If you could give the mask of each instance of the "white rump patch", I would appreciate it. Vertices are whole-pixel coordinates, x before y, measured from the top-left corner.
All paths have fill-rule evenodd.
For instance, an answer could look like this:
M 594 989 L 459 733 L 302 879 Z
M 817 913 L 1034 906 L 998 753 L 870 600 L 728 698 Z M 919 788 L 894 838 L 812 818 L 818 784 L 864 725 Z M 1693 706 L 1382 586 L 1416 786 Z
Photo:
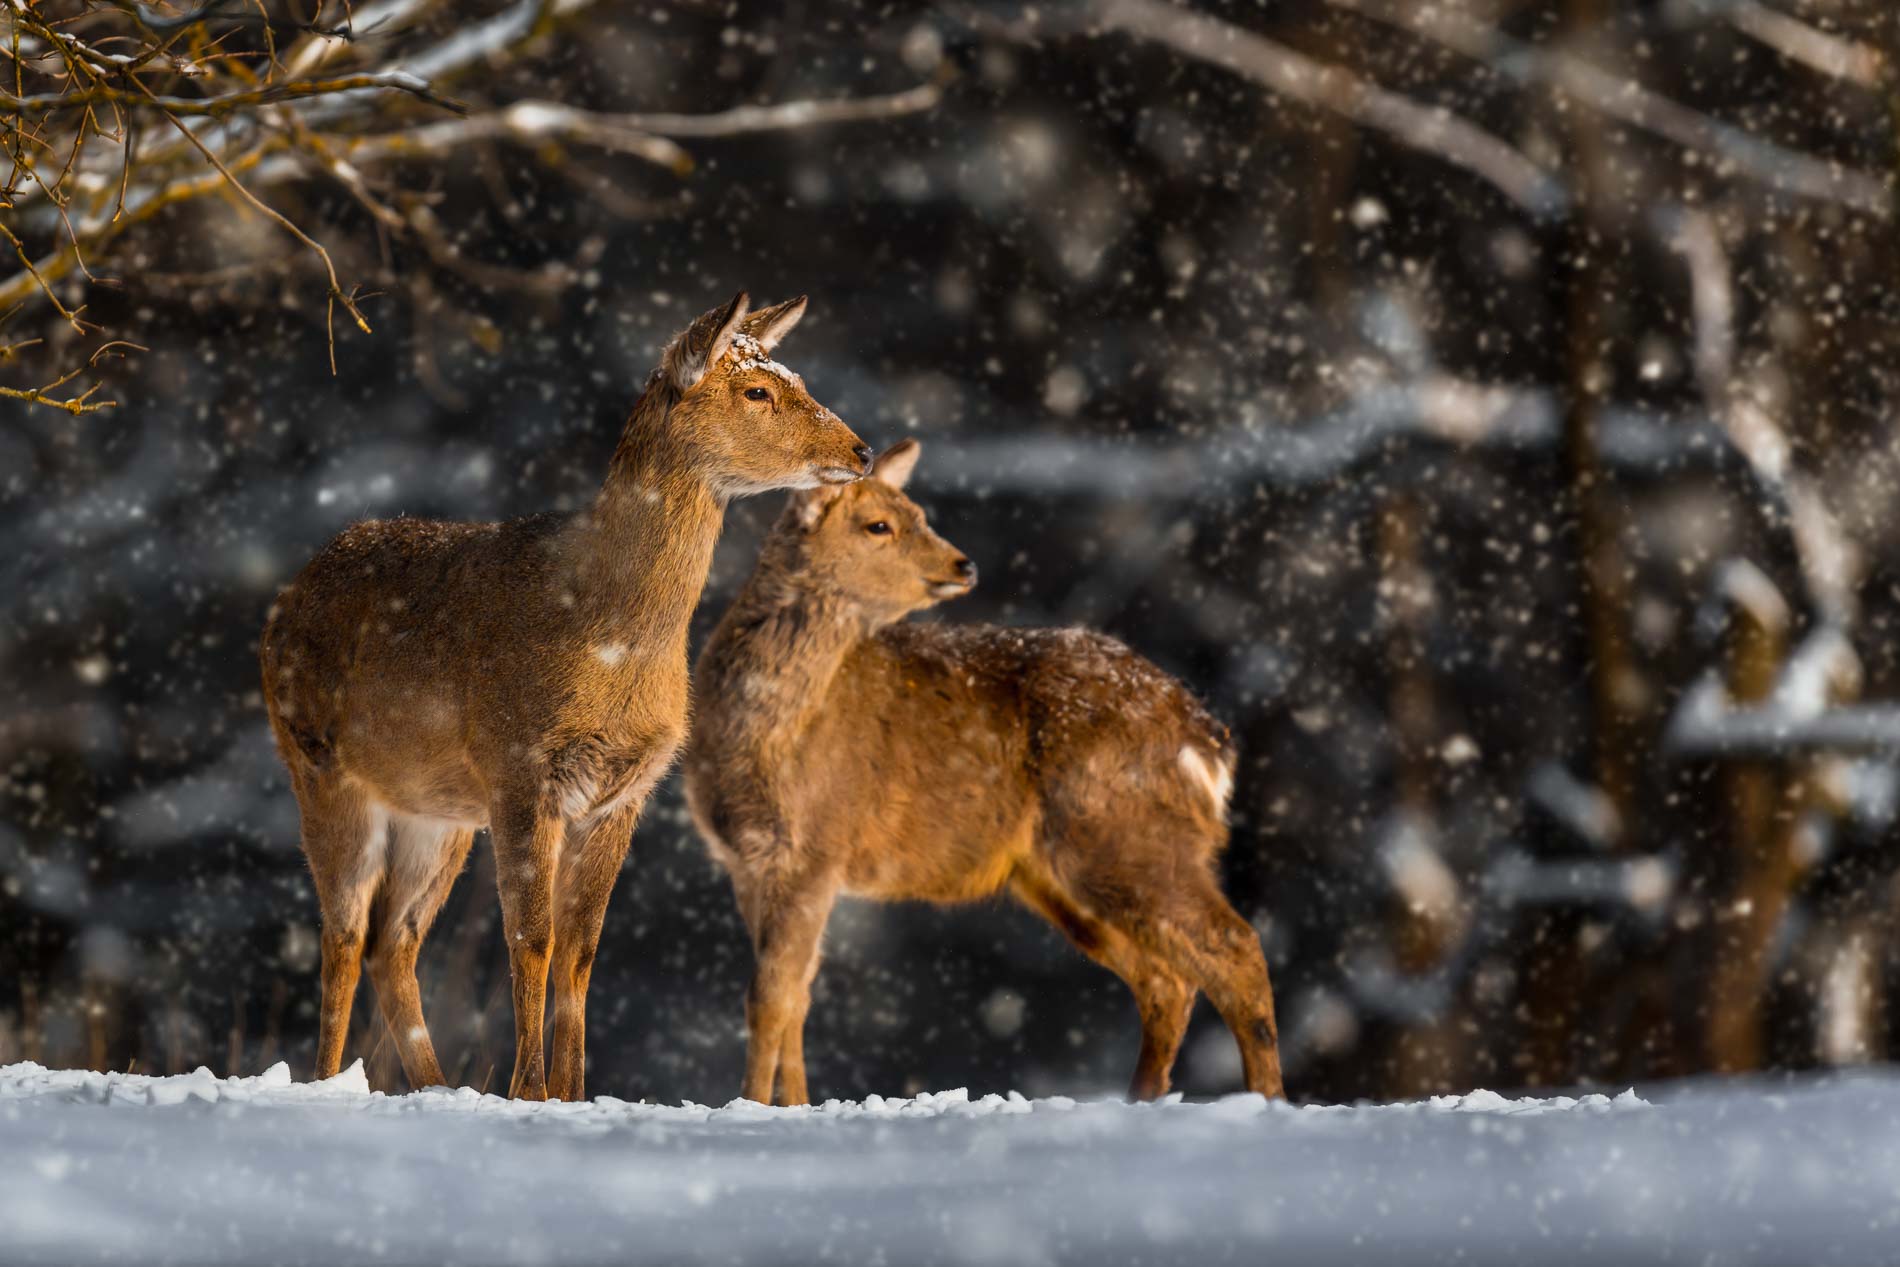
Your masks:
M 1227 763 L 1209 757 L 1190 743 L 1181 747 L 1178 756 L 1178 762 L 1190 781 L 1205 791 L 1212 800 L 1217 811 L 1224 813 L 1233 789 L 1233 771 Z

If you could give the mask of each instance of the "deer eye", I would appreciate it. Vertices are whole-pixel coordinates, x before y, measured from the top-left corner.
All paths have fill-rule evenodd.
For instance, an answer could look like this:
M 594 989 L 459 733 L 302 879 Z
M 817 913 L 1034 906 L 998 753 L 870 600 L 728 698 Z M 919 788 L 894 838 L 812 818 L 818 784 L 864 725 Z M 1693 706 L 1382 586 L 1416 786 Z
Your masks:
M 878 520 L 864 524 L 864 531 L 872 535 L 889 535 L 892 531 L 891 527 L 887 521 Z
M 770 394 L 767 389 L 760 387 L 746 388 L 743 394 L 746 399 L 754 401 L 766 401 L 770 399 Z

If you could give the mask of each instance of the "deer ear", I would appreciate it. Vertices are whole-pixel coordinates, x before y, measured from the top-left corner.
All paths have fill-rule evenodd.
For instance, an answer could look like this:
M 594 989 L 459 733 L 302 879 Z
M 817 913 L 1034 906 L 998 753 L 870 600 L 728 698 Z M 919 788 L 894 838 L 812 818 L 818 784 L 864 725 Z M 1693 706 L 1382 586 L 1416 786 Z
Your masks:
M 771 352 L 797 324 L 805 313 L 808 297 L 802 296 L 751 314 L 744 323 L 744 331 L 755 338 L 767 352 Z
M 837 485 L 821 485 L 815 488 L 793 492 L 790 501 L 790 509 L 800 529 L 804 531 L 810 531 L 816 528 L 830 505 L 838 498 L 843 486 Z
M 903 489 L 911 477 L 921 455 L 921 445 L 916 439 L 906 438 L 892 446 L 876 459 L 870 475 L 897 490 Z
M 669 344 L 662 357 L 663 370 L 676 388 L 683 392 L 694 386 L 702 379 L 708 368 L 724 354 L 747 315 L 749 300 L 747 293 L 741 289 L 725 307 L 710 310 L 701 315 Z

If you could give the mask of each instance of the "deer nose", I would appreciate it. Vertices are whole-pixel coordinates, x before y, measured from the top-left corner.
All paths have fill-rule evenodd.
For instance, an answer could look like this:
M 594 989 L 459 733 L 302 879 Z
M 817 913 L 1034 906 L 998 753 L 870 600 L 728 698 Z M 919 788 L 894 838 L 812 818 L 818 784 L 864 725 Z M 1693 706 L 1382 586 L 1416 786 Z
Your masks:
M 974 582 L 977 574 L 977 568 L 973 561 L 966 557 L 961 557 L 954 563 L 953 568 L 959 578 Z
M 869 474 L 874 455 L 874 451 L 867 445 L 861 443 L 853 447 L 853 453 L 858 459 L 865 474 Z

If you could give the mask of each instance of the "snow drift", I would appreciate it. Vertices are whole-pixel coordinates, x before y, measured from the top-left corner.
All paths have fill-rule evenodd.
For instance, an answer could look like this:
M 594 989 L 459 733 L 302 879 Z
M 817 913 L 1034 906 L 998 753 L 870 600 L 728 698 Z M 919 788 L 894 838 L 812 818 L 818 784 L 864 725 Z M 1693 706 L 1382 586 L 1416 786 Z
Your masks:
M 1871 1077 L 1764 1088 L 1739 1083 L 1682 1088 L 1653 1103 L 1634 1095 L 1512 1100 L 1487 1092 L 1391 1106 L 1293 1107 L 1250 1096 L 1145 1105 L 950 1093 L 789 1109 L 644 1105 L 614 1100 L 532 1106 L 461 1089 L 390 1097 L 368 1092 L 359 1065 L 325 1083 L 295 1085 L 281 1064 L 256 1077 L 102 1075 L 18 1064 L 0 1072 L 0 1262 L 849 1262 L 936 1263 L 1400 1262 L 1803 1263 L 1900 1261 L 1900 1079 Z

